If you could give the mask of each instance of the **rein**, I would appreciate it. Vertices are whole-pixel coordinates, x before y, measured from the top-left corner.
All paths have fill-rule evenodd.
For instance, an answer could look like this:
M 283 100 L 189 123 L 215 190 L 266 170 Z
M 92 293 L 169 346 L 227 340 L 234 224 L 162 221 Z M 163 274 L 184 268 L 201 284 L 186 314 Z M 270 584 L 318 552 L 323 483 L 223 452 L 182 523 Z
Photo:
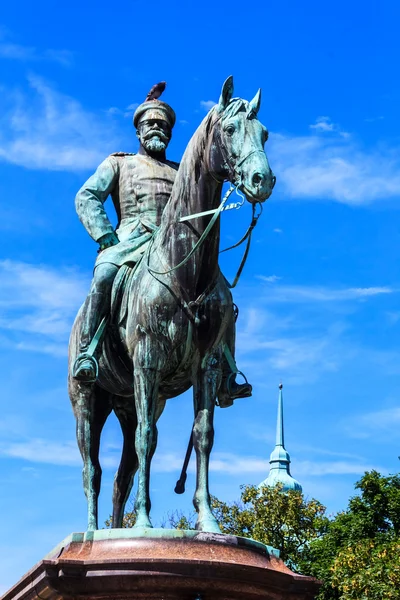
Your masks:
M 165 275 L 170 273 L 185 265 L 191 257 L 200 247 L 204 242 L 212 228 L 216 222 L 227 200 L 234 190 L 235 188 L 231 187 L 224 196 L 218 208 L 207 211 L 186 217 L 177 221 L 179 222 L 204 215 L 214 213 L 214 214 L 203 233 L 195 245 L 184 259 L 177 265 L 163 272 L 151 269 L 149 264 L 151 249 L 148 253 L 148 258 L 147 262 L 148 270 L 151 274 L 161 275 Z M 152 239 L 151 245 L 153 244 L 154 236 Z
M 221 253 L 226 252 L 233 249 L 238 247 L 247 240 L 246 247 L 238 270 L 234 280 L 232 284 L 225 278 L 226 283 L 230 289 L 235 288 L 239 280 L 244 267 L 247 260 L 250 249 L 252 232 L 257 224 L 258 220 L 262 213 L 262 204 L 257 202 L 256 204 L 259 204 L 260 210 L 259 214 L 255 214 L 256 208 L 255 204 L 252 205 L 252 219 L 250 224 L 246 232 L 242 238 L 235 244 L 219 252 Z
M 225 194 L 220 204 L 217 208 L 181 217 L 178 221 L 179 224 L 195 218 L 209 215 L 213 215 L 204 231 L 194 246 L 183 260 L 173 267 L 164 271 L 157 271 L 150 267 L 150 261 L 151 251 L 154 241 L 153 235 L 147 254 L 147 265 L 148 271 L 152 276 L 163 275 L 167 275 L 184 266 L 205 241 L 223 210 L 238 209 L 244 204 L 244 198 L 242 195 L 242 201 L 225 205 L 234 190 L 239 196 L 236 169 L 240 166 L 252 155 L 259 152 L 263 154 L 265 150 L 253 149 L 234 166 L 233 173 L 234 184 L 229 188 Z M 239 246 L 247 240 L 246 247 L 236 275 L 232 284 L 225 278 L 225 282 L 230 289 L 236 288 L 249 254 L 252 233 L 262 213 L 262 204 L 258 202 L 252 205 L 252 220 L 244 236 L 235 244 L 219 252 L 221 253 L 233 249 Z M 197 313 L 199 307 L 214 285 L 215 281 L 211 283 L 195 301 L 185 302 L 185 307 L 197 326 L 200 322 Z M 260 212 L 256 215 L 256 204 L 260 204 Z M 223 154 L 227 154 L 223 145 L 222 150 Z M 211 176 L 216 179 L 214 175 L 210 172 Z M 217 183 L 222 183 L 218 179 Z M 228 164 L 232 161 L 228 160 Z
M 157 271 L 151 268 L 149 262 L 150 260 L 151 246 L 147 256 L 147 263 L 148 271 L 154 275 L 168 275 L 186 264 L 193 255 L 202 245 L 216 222 L 222 211 L 227 210 L 240 208 L 243 204 L 244 200 L 238 203 L 233 203 L 225 206 L 225 204 L 234 190 L 238 188 L 230 187 L 225 194 L 218 208 L 182 217 L 178 222 L 184 222 L 188 220 L 211 214 L 213 214 L 212 218 L 198 241 L 185 258 L 177 265 L 165 271 Z M 252 233 L 262 213 L 262 204 L 258 202 L 252 205 L 252 219 L 246 232 L 242 238 L 235 244 L 221 251 L 220 254 L 238 247 L 247 240 L 246 248 L 241 261 L 236 275 L 232 284 L 225 278 L 226 283 L 230 289 L 236 288 L 249 254 Z M 260 212 L 255 214 L 257 204 L 260 208 Z M 151 243 L 152 246 L 154 238 L 153 236 Z

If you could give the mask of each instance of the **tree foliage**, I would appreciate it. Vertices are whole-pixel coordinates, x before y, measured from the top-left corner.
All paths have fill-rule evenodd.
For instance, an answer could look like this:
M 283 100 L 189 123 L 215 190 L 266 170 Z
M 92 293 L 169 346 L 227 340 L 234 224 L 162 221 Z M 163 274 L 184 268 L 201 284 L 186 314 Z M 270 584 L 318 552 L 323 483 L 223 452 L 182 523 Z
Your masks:
M 390 539 L 389 534 L 378 536 L 374 539 L 368 539 L 346 547 L 339 552 L 333 563 L 331 583 L 334 589 L 338 591 L 340 600 L 359 600 L 365 598 L 370 600 L 395 599 L 400 599 L 400 537 Z
M 278 549 L 283 560 L 296 570 L 298 562 L 311 541 L 318 539 L 326 530 L 329 521 L 325 515 L 326 508 L 315 499 L 306 500 L 301 492 L 293 490 L 282 491 L 282 486 L 278 485 L 272 488 L 266 486 L 260 489 L 253 486 L 245 486 L 242 491 L 240 503 L 227 504 L 213 497 L 212 505 L 213 511 L 220 525 L 222 532 L 252 538 Z
M 223 533 L 252 538 L 278 549 L 283 560 L 296 570 L 298 562 L 311 541 L 318 539 L 326 530 L 329 521 L 325 515 L 326 508 L 315 499 L 306 500 L 301 492 L 292 490 L 286 492 L 282 491 L 282 485 L 272 488 L 264 486 L 261 490 L 253 486 L 243 486 L 240 501 L 232 503 L 226 503 L 215 497 L 211 497 L 211 507 Z M 176 512 L 168 515 L 166 520 L 161 526 L 167 526 L 178 529 L 194 529 L 196 518 L 195 512 L 188 515 Z M 134 509 L 124 515 L 123 527 L 130 527 L 134 525 L 136 517 Z M 111 526 L 111 520 L 107 520 L 106 525 Z
M 215 497 L 211 498 L 212 509 L 223 533 L 253 538 L 279 550 L 282 558 L 292 569 L 306 575 L 311 575 L 325 581 L 317 600 L 400 600 L 400 475 L 383 476 L 374 470 L 366 473 L 355 485 L 358 494 L 351 498 L 347 509 L 328 520 L 325 507 L 315 499 L 308 500 L 298 491 L 284 492 L 279 485 L 274 488 L 265 487 L 260 490 L 253 486 L 243 486 L 239 502 L 227 503 Z M 161 525 L 179 529 L 194 529 L 196 517 L 195 513 L 187 514 L 175 512 L 169 515 Z M 134 526 L 136 516 L 134 510 L 125 514 L 124 527 Z
M 400 566 L 400 554 L 397 549 L 400 544 L 400 477 L 397 475 L 383 476 L 374 470 L 366 473 L 354 486 L 361 493 L 350 499 L 347 510 L 337 514 L 330 522 L 326 533 L 322 538 L 313 542 L 308 551 L 299 562 L 301 572 L 317 577 L 325 581 L 319 597 L 322 600 L 334 600 L 400 598 L 399 572 Z

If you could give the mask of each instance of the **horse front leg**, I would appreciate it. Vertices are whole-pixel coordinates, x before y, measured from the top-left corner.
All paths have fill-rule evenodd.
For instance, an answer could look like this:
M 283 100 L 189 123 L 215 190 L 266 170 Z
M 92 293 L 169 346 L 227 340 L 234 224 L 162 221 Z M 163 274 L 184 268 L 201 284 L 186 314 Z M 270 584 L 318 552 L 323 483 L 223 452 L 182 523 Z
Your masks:
M 151 506 L 149 489 L 150 485 L 150 470 L 151 460 L 156 448 L 157 437 L 156 418 L 156 409 L 158 397 L 159 379 L 159 372 L 158 368 L 160 355 L 160 350 L 157 344 L 153 344 L 147 335 L 136 347 L 134 362 L 134 391 L 137 419 L 137 425 L 135 437 L 135 445 L 138 462 L 138 487 L 135 506 L 137 516 L 135 527 L 143 527 L 148 528 L 152 527 L 149 515 Z
M 221 383 L 221 369 L 208 364 L 204 368 L 200 368 L 194 383 L 194 398 L 195 420 L 193 431 L 193 443 L 196 454 L 197 469 L 196 482 L 196 489 L 193 501 L 194 506 L 198 514 L 196 529 L 202 531 L 220 533 L 220 528 L 211 510 L 209 487 L 209 461 L 214 439 L 214 432 L 213 421 L 216 396 Z

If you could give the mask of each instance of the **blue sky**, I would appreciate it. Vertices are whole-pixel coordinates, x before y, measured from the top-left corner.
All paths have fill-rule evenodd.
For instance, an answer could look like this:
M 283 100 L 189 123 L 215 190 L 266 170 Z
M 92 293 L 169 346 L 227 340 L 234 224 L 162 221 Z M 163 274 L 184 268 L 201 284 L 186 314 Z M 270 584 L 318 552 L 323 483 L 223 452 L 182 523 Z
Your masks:
M 225 77 L 235 75 L 235 94 L 250 100 L 259 86 L 264 90 L 260 118 L 270 131 L 267 154 L 278 181 L 257 228 L 249 261 L 234 298 L 241 308 L 238 329 L 238 363 L 254 386 L 254 396 L 216 414 L 216 437 L 211 470 L 211 491 L 225 501 L 238 498 L 240 484 L 264 480 L 273 443 L 279 380 L 283 380 L 287 447 L 292 457 L 292 471 L 307 495 L 321 499 L 332 513 L 345 507 L 355 482 L 366 469 L 376 468 L 385 473 L 398 471 L 400 350 L 399 266 L 400 128 L 397 114 L 400 99 L 398 30 L 400 5 L 392 1 L 282 2 L 277 3 L 201 2 L 110 3 L 72 0 L 67 4 L 23 1 L 2 6 L 0 37 L 0 281 L 0 371 L 2 383 L 2 415 L 0 419 L 0 510 L 3 517 L 0 547 L 0 589 L 5 590 L 67 534 L 85 529 L 86 513 L 72 413 L 66 391 L 66 344 L 74 315 L 88 289 L 96 248 L 75 215 L 73 199 L 79 187 L 109 152 L 138 149 L 130 117 L 154 82 L 164 79 L 169 83 L 163 98 L 175 108 L 178 118 L 168 156 L 177 161 L 208 108 L 217 100 Z M 193 470 L 189 475 L 187 496 L 175 497 L 172 491 L 184 456 L 192 418 L 191 397 L 187 394 L 169 402 L 162 419 L 152 482 L 153 512 L 155 523 L 174 508 L 189 510 L 193 486 Z M 103 478 L 100 522 L 110 513 L 112 481 L 119 456 L 122 435 L 112 418 L 104 431 L 102 450 Z M 246 227 L 249 207 L 223 215 L 223 244 L 238 240 Z M 233 277 L 241 255 L 233 252 L 223 256 L 223 271 Z

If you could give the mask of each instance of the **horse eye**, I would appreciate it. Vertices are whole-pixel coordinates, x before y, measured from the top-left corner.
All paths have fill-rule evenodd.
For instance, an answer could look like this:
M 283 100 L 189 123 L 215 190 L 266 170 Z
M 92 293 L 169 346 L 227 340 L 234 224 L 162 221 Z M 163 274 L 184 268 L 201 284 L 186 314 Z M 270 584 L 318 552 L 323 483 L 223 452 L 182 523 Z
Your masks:
M 235 131 L 235 130 L 234 126 L 231 125 L 227 127 L 225 131 L 226 131 L 227 134 L 231 136 Z

